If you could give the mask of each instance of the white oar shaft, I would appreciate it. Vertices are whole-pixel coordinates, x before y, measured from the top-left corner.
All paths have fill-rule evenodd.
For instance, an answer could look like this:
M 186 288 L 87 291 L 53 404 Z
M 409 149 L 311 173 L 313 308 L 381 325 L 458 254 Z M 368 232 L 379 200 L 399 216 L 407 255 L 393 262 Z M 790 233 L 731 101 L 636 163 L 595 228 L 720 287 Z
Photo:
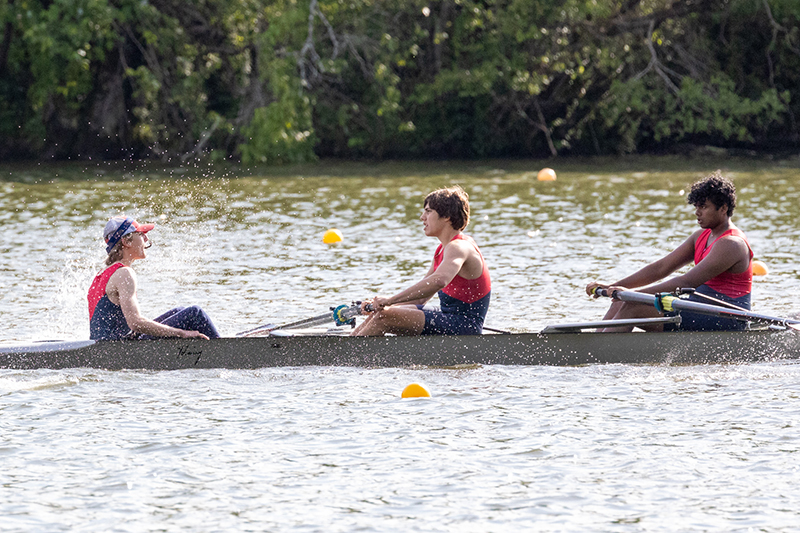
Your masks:
M 773 323 L 788 324 L 795 323 L 789 319 L 777 317 L 733 309 L 723 308 L 691 301 L 677 299 L 672 301 L 672 307 L 677 310 L 682 310 L 695 312 L 703 314 L 712 314 L 716 316 L 723 317 L 732 318 L 744 321 L 760 321 Z
M 265 334 L 278 329 L 288 329 L 316 325 L 330 321 L 333 321 L 333 314 L 329 311 L 328 313 L 286 324 L 281 325 L 267 324 L 248 330 L 239 333 L 235 336 L 239 337 Z
M 689 311 L 718 317 L 735 319 L 743 321 L 756 321 L 788 326 L 795 324 L 800 324 L 800 321 L 734 309 L 691 301 L 670 296 L 663 299 L 662 303 L 666 303 L 675 310 Z M 622 301 L 651 305 L 660 310 L 659 296 L 633 291 L 617 291 L 609 295 L 605 289 L 598 289 L 598 295 L 609 296 Z
M 320 324 L 334 320 L 332 311 L 327 313 L 305 319 L 300 320 L 287 324 L 278 327 L 281 329 L 289 329 L 316 325 Z
M 360 305 L 354 305 L 349 307 L 341 306 L 324 314 L 281 325 L 267 324 L 239 333 L 235 336 L 239 337 L 256 336 L 264 335 L 276 330 L 289 329 L 294 329 L 304 327 L 310 327 L 330 322 L 335 322 L 339 325 L 342 325 L 351 319 L 361 314 Z

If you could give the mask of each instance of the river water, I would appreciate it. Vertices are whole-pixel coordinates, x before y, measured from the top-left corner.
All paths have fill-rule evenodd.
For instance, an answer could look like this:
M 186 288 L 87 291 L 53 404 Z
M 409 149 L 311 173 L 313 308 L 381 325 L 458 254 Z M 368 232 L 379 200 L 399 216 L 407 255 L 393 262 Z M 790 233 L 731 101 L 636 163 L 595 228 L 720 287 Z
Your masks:
M 5 531 L 724 531 L 792 531 L 799 522 L 800 365 L 787 362 L 716 366 L 594 366 L 571 368 L 485 366 L 469 370 L 320 368 L 157 372 L 89 370 L 0 371 L 0 530 Z M 102 228 L 108 217 L 122 212 L 157 224 L 148 258 L 137 263 L 140 307 L 150 317 L 176 305 L 200 304 L 226 336 L 266 322 L 287 322 L 377 294 L 388 295 L 421 278 L 437 243 L 424 237 L 418 219 L 424 194 L 435 188 L 460 183 L 471 195 L 472 221 L 467 231 L 480 243 L 493 277 L 493 299 L 487 326 L 531 332 L 558 321 L 594 320 L 603 314 L 606 303 L 586 298 L 581 289 L 591 279 L 615 281 L 675 247 L 697 227 L 684 195 L 693 181 L 720 167 L 738 186 L 735 220 L 771 272 L 754 283 L 755 310 L 780 315 L 800 311 L 792 296 L 800 287 L 796 254 L 800 227 L 800 162 L 636 160 L 551 162 L 559 176 L 553 183 L 535 180 L 541 163 L 526 161 L 469 163 L 339 164 L 257 171 L 98 166 L 1 167 L 0 181 L 0 341 L 89 338 L 85 291 L 103 259 Z M 426 384 L 433 398 L 400 400 L 401 389 L 412 381 Z M 344 241 L 332 247 L 321 242 L 325 229 L 340 229 Z

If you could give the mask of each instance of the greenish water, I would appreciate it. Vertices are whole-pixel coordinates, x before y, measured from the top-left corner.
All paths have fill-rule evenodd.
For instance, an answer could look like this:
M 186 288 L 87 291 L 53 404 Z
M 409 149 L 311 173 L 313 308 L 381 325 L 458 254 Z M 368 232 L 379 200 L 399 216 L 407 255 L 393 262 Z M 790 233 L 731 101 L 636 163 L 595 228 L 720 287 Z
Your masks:
M 102 226 L 110 216 L 123 212 L 157 225 L 148 259 L 138 262 L 141 308 L 150 317 L 178 304 L 196 303 L 207 309 L 225 335 L 267 322 L 288 321 L 319 313 L 331 306 L 379 294 L 390 295 L 422 277 L 437 243 L 424 237 L 418 217 L 425 194 L 436 188 L 460 183 L 471 196 L 472 220 L 467 230 L 480 244 L 491 270 L 494 297 L 486 325 L 518 331 L 537 330 L 550 322 L 601 317 L 605 303 L 588 300 L 581 290 L 590 279 L 614 281 L 673 249 L 696 228 L 692 210 L 684 201 L 690 183 L 719 168 L 738 185 L 738 205 L 733 219 L 747 234 L 757 257 L 767 263 L 771 274 L 757 280 L 754 295 L 756 310 L 779 314 L 798 310 L 791 295 L 800 288 L 796 253 L 799 231 L 800 161 L 709 161 L 637 158 L 612 160 L 368 163 L 323 162 L 318 165 L 269 169 L 209 168 L 164 168 L 153 165 L 117 164 L 38 165 L 0 168 L 0 230 L 3 236 L 0 258 L 0 314 L 4 323 L 2 340 L 30 340 L 36 338 L 87 338 L 88 332 L 85 293 L 93 274 L 103 266 Z M 325 230 L 334 226 L 344 234 L 344 241 L 332 247 L 320 242 Z M 555 167 L 559 178 L 553 182 L 538 182 L 535 175 L 542 166 Z
M 790 362 L 734 365 L 593 365 L 581 367 L 487 366 L 468 369 L 311 367 L 160 372 L 87 369 L 0 371 L 0 529 L 11 533 L 87 531 L 231 531 L 364 532 L 609 531 L 630 533 L 688 531 L 795 531 L 800 517 L 800 487 L 798 483 L 800 365 Z M 616 280 L 672 249 L 697 227 L 684 193 L 692 182 L 719 167 L 737 183 L 740 202 L 733 217 L 772 272 L 754 283 L 755 309 L 781 314 L 797 311 L 800 173 L 797 162 L 626 160 L 547 162 L 559 174 L 555 183 L 535 180 L 542 162 L 342 164 L 277 170 L 165 169 L 71 165 L 0 168 L 0 341 L 88 337 L 86 289 L 105 258 L 101 237 L 106 218 L 121 211 L 157 225 L 147 259 L 137 262 L 140 307 L 150 318 L 175 305 L 195 303 L 207 309 L 225 335 L 267 322 L 282 322 L 318 314 L 330 306 L 401 289 L 424 275 L 437 242 L 424 237 L 418 218 L 426 192 L 459 182 L 471 195 L 473 220 L 467 229 L 480 244 L 492 273 L 493 297 L 487 325 L 521 331 L 536 330 L 551 322 L 598 319 L 607 305 L 582 293 L 587 280 Z M 412 381 L 426 384 L 433 398 L 400 400 L 400 391 Z M 333 247 L 321 242 L 325 229 L 340 228 L 345 241 Z

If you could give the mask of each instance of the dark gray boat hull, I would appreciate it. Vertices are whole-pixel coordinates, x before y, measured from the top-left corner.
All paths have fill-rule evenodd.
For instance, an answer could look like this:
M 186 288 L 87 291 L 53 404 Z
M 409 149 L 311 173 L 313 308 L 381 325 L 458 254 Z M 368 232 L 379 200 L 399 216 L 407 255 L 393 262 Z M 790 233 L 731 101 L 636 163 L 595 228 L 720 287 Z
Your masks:
M 75 368 L 171 370 L 197 368 L 253 369 L 266 367 L 311 366 L 386 367 L 484 365 L 568 365 L 605 364 L 701 364 L 793 359 L 800 358 L 800 334 L 793 331 L 716 332 L 622 333 L 613 334 L 581 333 L 513 334 L 505 335 L 398 337 L 361 338 L 342 336 L 253 337 L 204 340 L 168 339 L 96 342 L 89 341 L 52 342 L 21 346 L 0 346 L 0 369 L 52 369 Z

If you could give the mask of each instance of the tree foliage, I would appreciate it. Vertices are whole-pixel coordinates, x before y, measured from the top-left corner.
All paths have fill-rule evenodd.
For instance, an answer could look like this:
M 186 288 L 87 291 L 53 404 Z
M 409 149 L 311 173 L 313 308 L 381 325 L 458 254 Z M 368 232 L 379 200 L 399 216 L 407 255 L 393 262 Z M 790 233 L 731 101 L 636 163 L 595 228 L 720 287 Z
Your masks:
M 266 0 L 8 0 L 0 4 L 0 156 L 37 158 L 140 157 L 169 160 L 200 156 L 266 163 L 309 161 L 321 156 L 356 157 L 440 157 L 539 156 L 667 151 L 696 144 L 766 150 L 800 145 L 797 117 L 800 107 L 800 3 L 792 0 Z

